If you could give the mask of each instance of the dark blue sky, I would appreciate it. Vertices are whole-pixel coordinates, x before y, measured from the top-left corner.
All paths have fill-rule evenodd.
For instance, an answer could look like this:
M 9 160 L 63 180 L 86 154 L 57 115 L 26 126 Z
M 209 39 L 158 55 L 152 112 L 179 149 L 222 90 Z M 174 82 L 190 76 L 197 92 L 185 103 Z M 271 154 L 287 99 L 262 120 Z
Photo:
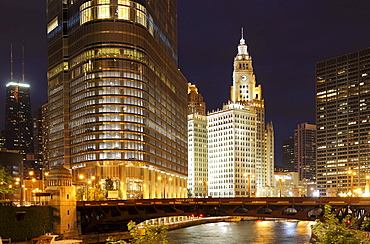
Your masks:
M 298 123 L 304 122 L 315 123 L 315 62 L 360 49 L 370 47 L 370 0 L 290 0 L 285 1 L 271 0 L 231 0 L 227 1 L 213 0 L 178 0 L 179 67 L 187 79 L 198 87 L 206 102 L 209 110 L 220 108 L 229 100 L 229 89 L 232 84 L 233 59 L 236 54 L 240 36 L 240 29 L 244 27 L 244 37 L 249 47 L 249 51 L 253 58 L 253 63 L 258 84 L 262 85 L 266 108 L 266 121 L 273 121 L 275 129 L 276 163 L 281 164 L 281 141 L 291 136 Z M 0 58 L 0 129 L 4 127 L 5 85 L 9 78 L 9 57 L 10 43 L 13 43 L 15 79 L 21 79 L 21 42 L 25 41 L 26 81 L 30 83 L 33 109 L 39 107 L 47 101 L 46 60 L 46 31 L 45 0 L 18 0 L 16 1 L 3 1 L 0 5 Z

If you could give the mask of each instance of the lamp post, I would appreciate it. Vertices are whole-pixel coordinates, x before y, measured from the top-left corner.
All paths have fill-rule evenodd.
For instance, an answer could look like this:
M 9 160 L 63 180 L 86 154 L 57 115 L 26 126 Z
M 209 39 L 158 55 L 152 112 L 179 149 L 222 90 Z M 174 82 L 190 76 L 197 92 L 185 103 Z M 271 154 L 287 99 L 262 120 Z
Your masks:
M 356 174 L 356 172 L 354 172 L 351 170 L 349 170 L 348 173 L 350 176 L 350 183 L 351 181 L 350 185 L 351 184 L 350 194 L 352 197 L 354 190 L 353 192 L 354 184 L 354 177 Z
M 82 200 L 84 200 L 85 193 L 85 189 L 84 182 L 83 183 L 84 178 L 85 178 L 83 174 L 80 174 L 78 177 L 82 184 Z
M 365 195 L 366 197 L 370 197 L 369 190 L 370 190 L 369 187 L 370 176 L 368 174 L 366 177 Z
M 46 191 L 45 190 L 45 177 L 49 175 L 49 172 L 43 172 L 42 170 L 41 174 L 42 180 L 42 192 Z
M 96 199 L 96 188 L 95 190 L 96 186 L 96 178 L 97 177 L 93 176 L 91 178 L 93 190 L 93 201 L 97 200 Z
M 282 197 L 282 190 L 283 182 L 286 180 L 281 178 L 277 180 L 279 181 L 279 197 Z

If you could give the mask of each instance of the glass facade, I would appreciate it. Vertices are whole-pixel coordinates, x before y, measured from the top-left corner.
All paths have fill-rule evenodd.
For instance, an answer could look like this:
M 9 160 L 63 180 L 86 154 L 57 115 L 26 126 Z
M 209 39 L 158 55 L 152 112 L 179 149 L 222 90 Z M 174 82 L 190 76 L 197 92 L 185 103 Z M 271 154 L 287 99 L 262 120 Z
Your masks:
M 316 63 L 316 87 L 317 91 L 316 98 L 317 140 L 317 184 L 321 195 L 335 195 L 340 194 L 351 195 L 355 194 L 354 190 L 361 191 L 369 191 L 369 183 L 367 178 L 370 174 L 370 159 L 369 155 L 370 149 L 370 110 L 367 108 L 370 103 L 370 48 L 368 48 Z
M 187 159 L 187 83 L 177 66 L 177 50 L 176 1 L 159 2 L 155 1 L 103 0 L 72 0 L 64 1 L 48 0 L 48 42 L 49 120 L 49 150 L 51 166 L 61 163 L 74 170 L 74 178 L 81 174 L 88 176 L 96 176 L 100 179 L 113 178 L 122 199 L 131 198 L 150 198 L 166 196 L 150 189 L 163 181 L 158 180 L 159 175 L 164 180 L 167 176 L 175 179 L 167 182 L 166 187 L 174 187 L 170 196 L 179 197 L 186 193 Z

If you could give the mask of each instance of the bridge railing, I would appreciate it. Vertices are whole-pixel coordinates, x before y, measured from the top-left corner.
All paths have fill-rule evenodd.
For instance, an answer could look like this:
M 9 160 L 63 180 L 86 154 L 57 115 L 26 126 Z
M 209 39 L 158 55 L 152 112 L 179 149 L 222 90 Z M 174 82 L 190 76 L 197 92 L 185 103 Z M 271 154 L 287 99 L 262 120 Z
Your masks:
M 76 206 L 94 206 L 101 205 L 99 206 L 110 205 L 156 205 L 163 204 L 167 205 L 172 204 L 201 204 L 199 205 L 216 204 L 224 205 L 231 204 L 263 204 L 263 203 L 272 205 L 287 204 L 298 205 L 302 204 L 307 205 L 321 205 L 319 206 L 328 205 L 334 206 L 339 205 L 370 205 L 370 197 L 366 198 L 362 197 L 249 197 L 242 197 L 238 198 L 177 198 L 155 199 L 141 199 L 119 200 L 86 201 L 78 201 Z

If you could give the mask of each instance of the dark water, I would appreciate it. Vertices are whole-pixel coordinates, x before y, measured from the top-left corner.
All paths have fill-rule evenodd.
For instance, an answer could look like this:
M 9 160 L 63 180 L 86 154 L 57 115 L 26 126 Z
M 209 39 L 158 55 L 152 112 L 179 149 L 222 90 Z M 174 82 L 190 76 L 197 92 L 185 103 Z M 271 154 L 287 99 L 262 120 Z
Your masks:
M 309 242 L 311 235 L 311 231 L 310 226 L 313 222 L 303 221 L 271 220 L 261 221 L 256 221 L 224 222 L 206 224 L 174 230 L 167 233 L 167 239 L 170 244 L 240 244 L 244 243 L 263 244 L 300 244 Z

